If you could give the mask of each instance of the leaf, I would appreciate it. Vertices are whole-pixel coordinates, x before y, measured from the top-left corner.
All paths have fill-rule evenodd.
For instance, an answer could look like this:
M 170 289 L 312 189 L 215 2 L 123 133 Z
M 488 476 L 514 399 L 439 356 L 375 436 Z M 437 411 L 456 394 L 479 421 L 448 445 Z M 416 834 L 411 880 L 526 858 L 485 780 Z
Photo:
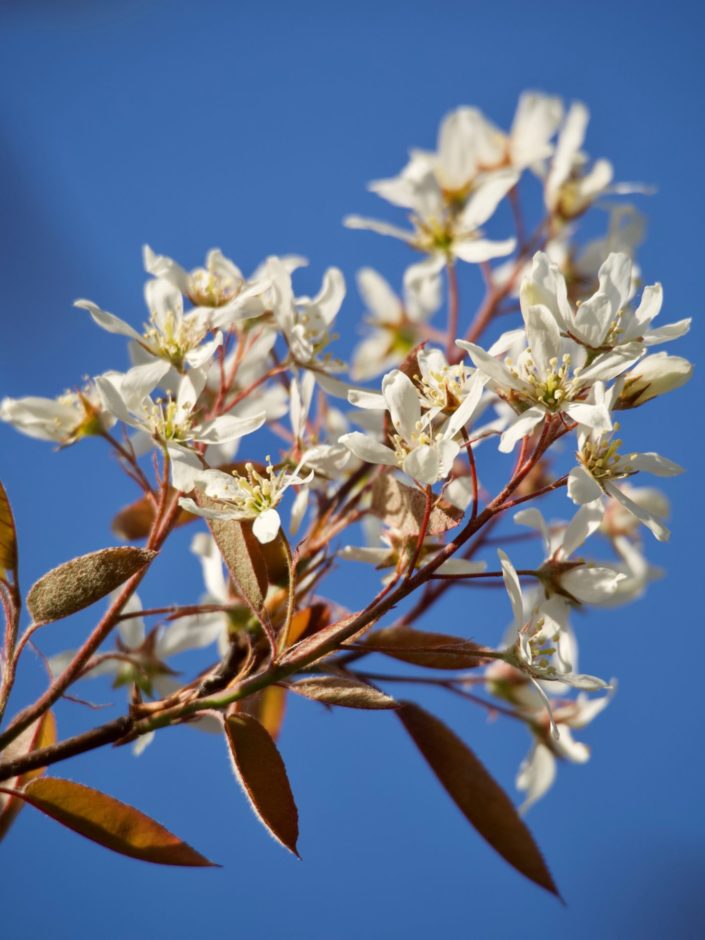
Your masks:
M 287 648 L 307 636 L 314 635 L 330 623 L 331 612 L 329 605 L 319 602 L 294 613 L 282 648 Z
M 43 576 L 32 586 L 27 597 L 27 607 L 35 622 L 48 623 L 65 617 L 89 606 L 108 594 L 141 569 L 156 556 L 157 552 L 130 546 L 121 546 L 101 550 L 78 557 L 55 568 Z
M 372 487 L 372 513 L 380 518 L 389 526 L 397 530 L 404 536 L 419 536 L 425 512 L 425 496 L 418 490 L 400 483 L 395 477 L 387 474 L 376 478 Z M 463 517 L 463 512 L 444 500 L 439 500 L 430 513 L 426 535 L 437 535 L 457 526 Z
M 134 808 L 90 787 L 64 779 L 44 777 L 31 782 L 17 793 L 20 798 L 65 826 L 109 849 L 121 854 L 157 864 L 194 867 L 217 867 L 184 842 L 149 817 Z
M 0 576 L 4 575 L 6 571 L 11 571 L 15 569 L 17 562 L 17 551 L 16 528 L 10 503 L 4 485 L 0 481 Z
M 50 746 L 56 742 L 56 723 L 53 713 L 45 712 L 36 722 L 31 725 L 8 745 L 3 752 L 3 757 L 7 760 L 11 761 L 37 750 Z M 24 804 L 20 798 L 7 793 L 0 793 L 0 840 L 3 838 Z M 31 780 L 39 776 L 44 772 L 44 768 L 38 768 L 8 780 L 3 785 L 10 789 L 19 789 Z
M 115 535 L 128 541 L 136 541 L 148 537 L 155 515 L 154 503 L 145 496 L 120 510 L 113 519 L 112 530 Z M 197 517 L 181 508 L 174 524 L 178 527 L 195 521 Z M 175 491 L 170 486 L 170 497 Z
M 224 520 L 208 519 L 207 523 L 239 594 L 254 613 L 258 616 L 263 610 L 269 583 L 269 575 L 263 548 L 254 535 L 251 521 Z M 218 504 L 201 493 L 196 493 L 198 505 L 211 509 Z
M 360 709 L 393 709 L 399 707 L 398 702 L 383 692 L 361 681 L 344 678 L 326 676 L 303 679 L 290 684 L 290 689 L 306 698 L 328 705 L 339 706 Z
M 225 731 L 235 773 L 256 815 L 274 837 L 298 857 L 296 844 L 298 837 L 298 813 L 290 787 L 284 763 L 271 736 L 257 719 L 243 712 L 227 718 L 225 722 Z
M 368 636 L 364 642 L 366 648 L 389 656 L 400 661 L 427 668 L 455 670 L 476 668 L 487 662 L 487 657 L 483 657 L 484 647 L 462 638 L 442 634 L 418 631 L 405 627 L 390 627 L 376 632 Z
M 306 635 L 295 645 L 290 647 L 281 659 L 281 665 L 287 665 L 293 658 L 298 661 L 300 657 L 308 655 L 317 651 L 323 646 L 327 645 L 331 647 L 320 653 L 312 663 L 335 652 L 340 644 L 335 641 L 346 629 L 352 623 L 359 618 L 362 612 L 358 611 L 332 624 L 328 624 L 312 635 Z M 372 621 L 361 628 L 351 637 L 347 636 L 343 642 L 347 643 L 359 638 L 374 625 L 376 621 Z
M 235 712 L 239 714 L 244 713 L 250 715 L 258 720 L 275 741 L 280 732 L 286 709 L 287 690 L 281 686 L 271 685 L 252 695 L 240 701 L 235 703 Z
M 465 817 L 484 839 L 514 868 L 539 886 L 560 897 L 553 879 L 531 834 L 506 794 L 463 741 L 440 720 L 412 703 L 404 703 L 397 713 L 405 728 L 439 780 Z

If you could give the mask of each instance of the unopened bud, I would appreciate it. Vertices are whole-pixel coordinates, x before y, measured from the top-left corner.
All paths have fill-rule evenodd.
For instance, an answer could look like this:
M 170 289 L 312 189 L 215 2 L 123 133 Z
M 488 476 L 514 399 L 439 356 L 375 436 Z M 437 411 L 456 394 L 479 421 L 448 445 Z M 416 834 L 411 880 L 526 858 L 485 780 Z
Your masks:
M 639 363 L 638 367 L 627 377 L 622 391 L 616 404 L 616 408 L 634 408 L 652 399 L 682 386 L 691 378 L 693 365 L 685 358 L 659 353 L 647 357 Z

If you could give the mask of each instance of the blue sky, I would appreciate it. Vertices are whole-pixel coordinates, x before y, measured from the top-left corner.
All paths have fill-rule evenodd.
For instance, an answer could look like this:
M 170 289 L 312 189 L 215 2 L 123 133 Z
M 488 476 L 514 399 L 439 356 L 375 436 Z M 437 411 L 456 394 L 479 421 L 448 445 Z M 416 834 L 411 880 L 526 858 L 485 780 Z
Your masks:
M 649 238 L 639 253 L 645 279 L 665 283 L 664 322 L 693 315 L 694 332 L 673 351 L 702 359 L 703 92 L 701 41 L 705 15 L 696 3 L 475 3 L 237 4 L 221 2 L 6 3 L 0 11 L 0 265 L 3 290 L 0 394 L 55 394 L 89 374 L 126 365 L 121 341 L 96 329 L 70 304 L 83 295 L 139 324 L 142 318 L 141 244 L 195 265 L 215 245 L 248 270 L 269 253 L 299 252 L 312 259 L 298 286 L 310 293 L 329 264 L 340 265 L 352 287 L 341 317 L 342 349 L 356 338 L 361 307 L 352 285 L 356 269 L 372 263 L 397 281 L 410 258 L 404 248 L 340 226 L 345 213 L 379 210 L 365 183 L 398 170 L 409 145 L 432 146 L 440 117 L 458 104 L 476 104 L 501 126 L 509 124 L 519 91 L 530 87 L 586 101 L 592 112 L 587 149 L 614 161 L 618 178 L 654 182 L 659 192 L 640 204 L 650 218 Z M 670 485 L 674 535 L 669 545 L 648 544 L 651 558 L 670 572 L 641 603 L 587 619 L 581 625 L 584 670 L 617 675 L 620 689 L 608 711 L 584 734 L 594 753 L 586 767 L 561 767 L 557 786 L 528 818 L 568 902 L 565 908 L 515 875 L 470 830 L 389 715 L 328 714 L 308 702 L 293 703 L 280 741 L 302 814 L 301 864 L 290 857 L 260 830 L 231 777 L 221 741 L 183 728 L 166 732 L 137 763 L 126 750 L 100 752 L 57 770 L 142 807 L 226 867 L 215 872 L 162 870 L 110 855 L 27 810 L 3 844 L 3 924 L 10 932 L 62 938 L 161 936 L 353 938 L 472 934 L 479 937 L 700 936 L 705 926 L 702 782 L 700 567 L 703 384 L 700 365 L 689 388 L 630 417 L 631 447 L 658 450 L 689 469 Z M 13 499 L 21 535 L 24 585 L 63 559 L 109 544 L 111 512 L 132 496 L 129 487 L 95 442 L 59 453 L 0 427 L 0 474 Z M 508 789 L 527 746 L 523 730 L 487 722 L 465 708 L 430 696 L 425 700 L 462 733 Z M 182 533 L 145 592 L 146 600 L 191 600 L 200 590 L 198 570 L 186 553 L 190 534 Z M 469 611 L 465 594 L 442 612 L 462 632 L 488 620 L 499 637 L 509 613 L 498 598 Z M 46 629 L 41 648 L 53 652 L 78 642 L 90 617 Z M 63 734 L 85 726 L 86 713 L 67 702 L 58 713 Z M 30 662 L 17 700 L 41 687 L 42 671 Z M 351 600 L 356 586 L 339 578 L 340 597 Z M 467 276 L 468 305 L 478 283 Z

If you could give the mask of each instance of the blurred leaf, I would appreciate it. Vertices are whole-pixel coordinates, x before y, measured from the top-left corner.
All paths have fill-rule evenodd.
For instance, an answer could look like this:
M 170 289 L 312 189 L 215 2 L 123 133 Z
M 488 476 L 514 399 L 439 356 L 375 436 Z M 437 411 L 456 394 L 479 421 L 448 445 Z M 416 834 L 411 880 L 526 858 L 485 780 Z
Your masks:
M 8 745 L 3 752 L 3 758 L 11 761 L 37 750 L 50 746 L 56 742 L 56 722 L 52 712 L 45 712 L 36 722 L 31 725 Z M 21 799 L 10 794 L 0 793 L 0 840 L 3 838 L 24 804 Z M 14 790 L 19 789 L 31 780 L 44 773 L 44 768 L 38 768 L 6 781 L 3 785 Z
M 120 510 L 114 518 L 112 524 L 112 530 L 115 535 L 129 541 L 136 541 L 148 537 L 154 518 L 155 512 L 153 503 L 145 496 Z M 195 521 L 197 517 L 181 508 L 176 519 L 175 526 L 181 526 Z M 170 487 L 170 497 L 175 491 Z
M 368 636 L 364 642 L 366 648 L 389 656 L 400 661 L 427 668 L 447 670 L 469 669 L 478 667 L 489 661 L 482 654 L 485 648 L 468 640 L 449 635 L 418 631 L 405 627 L 390 627 L 376 632 Z
M 16 529 L 11 506 L 4 485 L 0 481 L 0 577 L 7 571 L 11 571 L 15 568 L 17 561 L 17 552 Z
M 257 719 L 275 741 L 279 735 L 285 714 L 286 706 L 287 691 L 284 687 L 272 685 L 236 703 L 235 712 L 239 714 L 245 713 Z
M 544 889 L 560 897 L 552 877 L 532 836 L 508 797 L 468 747 L 443 722 L 412 703 L 404 703 L 397 713 L 409 734 L 439 780 L 466 818 L 486 841 L 515 869 Z
M 376 478 L 372 487 L 372 513 L 383 520 L 389 526 L 406 536 L 418 536 L 421 530 L 426 505 L 425 496 L 418 490 L 401 483 L 388 473 Z M 463 512 L 442 499 L 433 508 L 430 515 L 426 535 L 440 534 L 458 525 L 463 517 Z
M 248 798 L 255 813 L 272 835 L 294 854 L 298 856 L 296 845 L 298 837 L 298 813 L 290 787 L 284 763 L 271 736 L 257 719 L 247 714 L 240 713 L 225 719 L 226 736 L 236 775 Z
M 35 622 L 51 622 L 65 617 L 89 606 L 108 594 L 141 569 L 157 555 L 154 551 L 130 546 L 121 546 L 101 550 L 76 558 L 57 567 L 43 576 L 32 586 L 27 597 L 27 607 Z
M 345 678 L 324 676 L 326 677 L 312 677 L 300 680 L 290 684 L 289 689 L 305 697 L 329 705 L 361 709 L 393 709 L 399 707 L 396 700 L 377 689 L 361 681 Z
M 68 780 L 44 777 L 33 781 L 16 794 L 28 803 L 65 826 L 109 849 L 121 854 L 157 864 L 196 867 L 214 866 L 215 865 L 156 822 L 136 809 L 92 788 Z
M 359 617 L 361 612 L 356 612 L 332 624 L 328 624 L 320 629 L 314 634 L 304 636 L 302 640 L 289 648 L 282 658 L 281 664 L 286 665 L 294 658 L 298 659 L 301 655 L 305 656 L 315 651 L 323 644 L 337 637 L 345 628 Z M 352 637 L 347 637 L 344 642 L 348 643 L 361 637 L 374 626 L 375 620 L 359 629 Z M 336 651 L 338 643 L 327 652 L 321 653 L 317 660 L 311 660 L 312 663 Z
M 286 647 L 290 646 L 307 636 L 314 635 L 330 623 L 330 608 L 327 604 L 315 603 L 309 607 L 294 613 L 289 628 L 286 641 Z

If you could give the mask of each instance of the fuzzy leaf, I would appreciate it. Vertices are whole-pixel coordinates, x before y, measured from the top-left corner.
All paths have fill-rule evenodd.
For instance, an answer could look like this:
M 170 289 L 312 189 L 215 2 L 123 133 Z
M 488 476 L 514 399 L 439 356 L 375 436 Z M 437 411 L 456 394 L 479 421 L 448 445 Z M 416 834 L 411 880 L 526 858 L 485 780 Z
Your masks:
M 361 709 L 393 709 L 398 707 L 396 700 L 377 689 L 361 681 L 344 678 L 324 676 L 307 678 L 294 682 L 288 687 L 293 691 L 309 699 L 329 705 Z
M 307 634 L 287 651 L 282 658 L 281 664 L 286 665 L 290 661 L 318 650 L 322 646 L 330 646 L 316 658 L 321 659 L 336 651 L 340 644 L 335 641 L 346 628 L 359 617 L 361 612 L 357 612 L 332 624 L 324 626 L 314 634 Z M 367 631 L 374 626 L 375 620 L 363 627 L 351 637 L 347 637 L 343 642 L 348 643 L 360 638 Z M 311 660 L 312 663 L 318 660 Z
M 32 586 L 27 597 L 27 607 L 35 622 L 45 623 L 61 619 L 89 606 L 108 594 L 141 569 L 157 555 L 154 551 L 129 546 L 122 546 L 101 550 L 81 556 L 61 565 L 44 575 Z
M 146 496 L 126 506 L 117 513 L 112 522 L 112 531 L 117 537 L 130 541 L 137 541 L 148 537 L 154 518 L 154 505 Z M 175 526 L 181 526 L 195 521 L 197 517 L 181 508 L 175 522 Z M 170 496 L 175 491 L 170 488 Z
M 245 713 L 257 719 L 275 741 L 278 737 L 285 714 L 287 691 L 284 687 L 272 685 L 240 701 L 235 704 L 235 712 L 239 714 Z
M 465 743 L 441 721 L 414 704 L 406 703 L 396 712 L 405 728 L 439 780 L 465 817 L 478 832 L 509 864 L 526 877 L 548 891 L 560 897 L 554 881 L 532 836 L 508 797 Z
M 227 718 L 225 724 L 226 736 L 235 773 L 256 815 L 274 837 L 293 853 L 298 856 L 296 845 L 298 837 L 298 813 L 290 787 L 285 766 L 277 748 L 269 733 L 257 719 L 243 712 Z
M 2 756 L 7 760 L 13 760 L 37 750 L 50 746 L 56 742 L 56 723 L 53 713 L 45 712 L 36 722 L 31 725 L 8 745 Z M 24 804 L 21 799 L 16 796 L 6 793 L 0 793 L 0 840 L 3 838 Z M 19 789 L 31 780 L 43 774 L 45 768 L 36 768 L 20 776 L 8 779 L 3 785 L 12 790 Z
M 263 548 L 253 533 L 251 521 L 224 520 L 208 519 L 207 523 L 237 590 L 240 595 L 256 616 L 262 613 L 269 583 L 269 574 Z M 217 502 L 201 494 L 197 494 L 198 505 L 208 508 L 217 507 Z
M 158 864 L 194 867 L 214 867 L 212 863 L 152 819 L 136 809 L 92 788 L 64 779 L 44 777 L 31 782 L 17 793 L 23 800 L 70 829 L 117 853 Z
M 389 526 L 404 535 L 410 537 L 419 535 L 425 513 L 426 504 L 424 495 L 416 489 L 401 483 L 388 473 L 374 480 L 372 491 L 372 502 L 371 511 Z M 463 517 L 463 511 L 440 499 L 431 511 L 426 535 L 437 535 L 457 526 Z
M 0 482 L 0 577 L 6 572 L 14 569 L 17 562 L 17 552 L 16 529 L 10 502 L 2 482 Z
M 476 668 L 487 662 L 487 658 L 482 656 L 484 648 L 468 640 L 448 635 L 418 631 L 404 627 L 390 627 L 376 632 L 368 636 L 364 642 L 366 648 L 382 653 L 400 661 L 427 668 L 455 670 Z

